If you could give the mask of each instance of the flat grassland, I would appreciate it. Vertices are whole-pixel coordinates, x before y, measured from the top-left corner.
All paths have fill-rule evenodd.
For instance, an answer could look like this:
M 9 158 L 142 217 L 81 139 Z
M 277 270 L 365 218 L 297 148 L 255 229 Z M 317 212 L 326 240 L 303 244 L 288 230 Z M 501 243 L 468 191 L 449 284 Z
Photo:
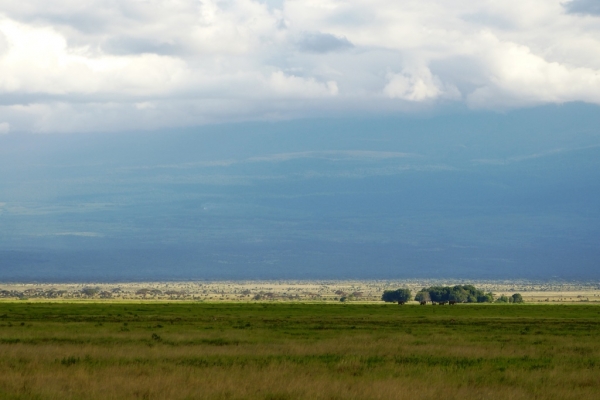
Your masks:
M 21 301 L 0 303 L 0 398 L 21 399 L 421 399 L 598 399 L 600 395 L 600 306 L 590 304 L 566 305 L 534 305 L 462 304 L 454 306 L 430 306 L 383 304 L 227 303 L 30 303 Z
M 547 282 L 525 281 L 473 281 L 424 279 L 397 281 L 390 280 L 336 281 L 208 281 L 163 282 L 77 283 L 0 283 L 0 301 L 26 300 L 31 301 L 126 301 L 197 301 L 220 302 L 250 302 L 259 301 L 282 302 L 337 302 L 343 297 L 350 302 L 380 302 L 384 290 L 394 290 L 398 288 L 408 288 L 415 294 L 422 288 L 433 286 L 449 286 L 471 284 L 486 292 L 492 292 L 497 296 L 521 293 L 526 303 L 600 303 L 600 282 Z

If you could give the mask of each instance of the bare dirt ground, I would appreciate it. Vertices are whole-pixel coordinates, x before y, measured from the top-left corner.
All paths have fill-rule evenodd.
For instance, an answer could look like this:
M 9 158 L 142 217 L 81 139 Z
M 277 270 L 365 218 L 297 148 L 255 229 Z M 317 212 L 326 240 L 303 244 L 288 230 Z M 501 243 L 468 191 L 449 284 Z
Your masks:
M 89 300 L 127 301 L 138 300 L 181 301 L 238 302 L 271 301 L 336 302 L 342 301 L 365 302 L 380 302 L 382 291 L 401 287 L 411 289 L 414 295 L 421 288 L 437 285 L 471 284 L 487 292 L 492 292 L 496 296 L 521 293 L 526 303 L 563 303 L 600 302 L 600 282 L 569 282 L 502 281 L 426 280 L 382 281 L 234 281 L 144 282 L 112 283 L 0 283 L 0 300 L 51 300 L 58 301 Z

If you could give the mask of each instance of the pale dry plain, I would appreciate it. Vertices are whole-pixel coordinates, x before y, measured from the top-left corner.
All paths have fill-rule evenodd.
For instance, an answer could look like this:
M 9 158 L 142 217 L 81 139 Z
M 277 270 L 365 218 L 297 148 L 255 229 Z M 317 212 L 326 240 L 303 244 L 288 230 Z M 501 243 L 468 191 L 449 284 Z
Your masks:
M 158 282 L 84 283 L 0 283 L 0 301 L 22 300 L 85 301 L 128 301 L 147 300 L 171 301 L 248 302 L 262 301 L 283 302 L 293 301 L 312 302 L 336 302 L 342 300 L 356 302 L 380 302 L 382 291 L 401 287 L 411 289 L 414 295 L 421 288 L 437 285 L 458 285 L 471 284 L 486 292 L 492 292 L 496 297 L 520 292 L 527 303 L 600 303 L 600 282 L 546 282 L 524 281 L 477 281 L 455 280 L 421 280 L 387 281 L 217 281 Z

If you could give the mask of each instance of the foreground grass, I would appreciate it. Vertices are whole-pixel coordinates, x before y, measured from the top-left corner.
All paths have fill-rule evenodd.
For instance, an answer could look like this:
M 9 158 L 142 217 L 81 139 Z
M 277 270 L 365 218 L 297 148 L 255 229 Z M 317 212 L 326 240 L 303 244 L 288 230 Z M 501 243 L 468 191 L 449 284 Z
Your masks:
M 25 399 L 119 399 L 123 398 L 172 399 L 294 399 L 299 398 L 332 399 L 598 399 L 600 392 L 600 306 L 505 305 L 461 305 L 453 307 L 342 304 L 338 305 L 297 304 L 124 304 L 114 303 L 80 304 L 0 303 L 0 398 Z

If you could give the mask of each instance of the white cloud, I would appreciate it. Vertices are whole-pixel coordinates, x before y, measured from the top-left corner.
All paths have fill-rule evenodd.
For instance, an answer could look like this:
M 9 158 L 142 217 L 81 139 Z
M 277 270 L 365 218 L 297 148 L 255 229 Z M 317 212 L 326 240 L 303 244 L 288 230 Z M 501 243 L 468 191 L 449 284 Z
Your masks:
M 108 55 L 94 56 L 80 49 L 69 49 L 65 38 L 51 27 L 38 28 L 7 20 L 0 21 L 0 30 L 8 43 L 9 51 L 0 60 L 0 90 L 4 93 L 30 93 L 52 95 L 67 95 L 71 94 L 99 96 L 109 94 L 117 96 L 140 95 L 153 95 L 172 92 L 182 87 L 191 73 L 182 59 L 151 54 L 145 54 L 123 57 Z
M 546 103 L 560 103 L 572 101 L 585 101 L 600 104 L 600 71 L 587 67 L 579 67 L 557 62 L 549 62 L 539 55 L 533 54 L 527 46 L 509 42 L 501 42 L 490 33 L 486 38 L 490 43 L 488 52 L 481 58 L 491 76 L 487 84 L 476 89 L 469 95 L 468 102 L 475 107 L 512 107 L 522 105 Z
M 460 93 L 456 87 L 452 86 L 445 88 L 439 77 L 433 75 L 429 69 L 425 67 L 412 70 L 406 69 L 401 73 L 397 74 L 388 74 L 389 82 L 383 89 L 384 93 L 391 98 L 395 98 L 417 102 L 436 99 L 440 97 L 456 98 L 460 97 Z
M 435 108 L 440 103 L 465 101 L 472 108 L 502 109 L 534 104 L 580 101 L 600 104 L 600 25 L 594 4 L 586 0 L 517 0 L 472 2 L 465 0 L 292 0 L 270 1 L 236 0 L 140 0 L 40 1 L 26 0 L 4 4 L 0 16 L 0 118 L 13 131 L 63 131 L 145 129 L 236 120 L 286 118 L 333 113 L 414 111 L 413 103 Z
M 0 122 L 0 135 L 9 133 L 10 129 L 10 124 L 6 122 L 2 122 L 1 124 Z

